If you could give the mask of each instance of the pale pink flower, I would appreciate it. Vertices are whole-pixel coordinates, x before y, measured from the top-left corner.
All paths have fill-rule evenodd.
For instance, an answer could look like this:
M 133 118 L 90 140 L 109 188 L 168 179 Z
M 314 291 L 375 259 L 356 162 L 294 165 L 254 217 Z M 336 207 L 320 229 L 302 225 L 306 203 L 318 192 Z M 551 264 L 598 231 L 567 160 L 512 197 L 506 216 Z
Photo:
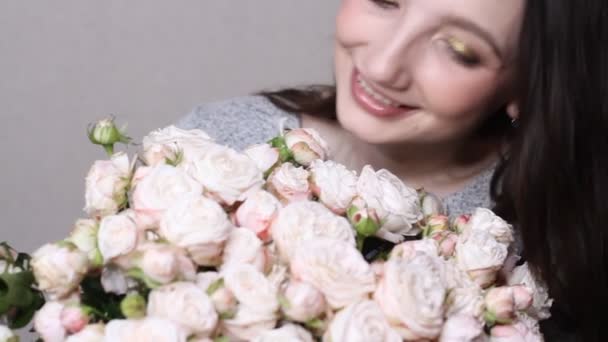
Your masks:
M 68 336 L 65 342 L 102 342 L 104 338 L 105 325 L 99 323 L 97 324 L 91 324 L 86 326 L 81 330 L 78 333 Z
M 307 283 L 291 279 L 286 285 L 283 291 L 283 298 L 285 302 L 281 303 L 283 311 L 288 318 L 297 322 L 305 323 L 321 315 L 326 309 L 327 304 L 322 293 L 313 286 Z
M 492 328 L 490 342 L 543 342 L 544 340 L 538 325 L 538 321 L 524 315 L 519 315 L 517 321 L 509 325 L 498 325 Z
M 156 317 L 147 317 L 140 320 L 112 320 L 106 325 L 105 332 L 104 342 L 120 342 L 143 341 L 166 342 L 186 342 L 188 337 L 188 331 L 177 324 L 169 320 Z
M 263 243 L 252 231 L 242 228 L 236 228 L 231 231 L 225 246 L 222 256 L 222 261 L 221 270 L 234 264 L 241 264 L 245 263 L 253 265 L 258 270 L 263 273 L 266 268 L 267 258 Z
M 507 280 L 508 285 L 524 285 L 532 294 L 533 299 L 532 304 L 528 310 L 526 310 L 527 314 L 536 319 L 541 320 L 549 318 L 551 316 L 550 311 L 553 301 L 549 296 L 548 290 L 542 281 L 537 280 L 535 276 L 531 272 L 527 263 L 515 268 Z
M 438 342 L 470 342 L 483 341 L 484 334 L 483 325 L 480 320 L 472 316 L 462 315 L 457 315 L 453 316 L 449 316 L 445 323 Z
M 310 200 L 312 197 L 312 190 L 309 183 L 310 172 L 301 167 L 296 167 L 290 163 L 284 163 L 279 167 L 275 168 L 268 178 L 266 185 L 268 191 L 277 197 L 282 203 L 286 204 L 294 202 Z
M 355 172 L 348 170 L 345 166 L 332 161 L 324 161 L 319 159 L 312 162 L 310 166 L 311 178 L 311 186 L 314 194 L 318 197 L 320 202 L 327 206 L 331 210 L 335 213 L 341 215 L 345 214 L 355 196 L 357 195 L 357 176 Z
M 242 152 L 251 158 L 262 172 L 265 173 L 271 170 L 279 161 L 280 154 L 279 153 L 279 149 L 272 146 L 266 143 L 249 146 Z
M 398 333 L 391 327 L 383 313 L 376 302 L 369 300 L 365 300 L 351 304 L 336 314 L 330 324 L 323 338 L 323 341 L 373 342 L 399 342 L 403 340 Z
M 31 264 L 38 288 L 52 299 L 59 299 L 68 295 L 77 288 L 88 271 L 89 264 L 87 255 L 68 242 L 67 244 L 46 244 L 33 253 Z
M 252 340 L 252 342 L 283 342 L 281 341 L 290 342 L 313 342 L 314 340 L 311 334 L 305 329 L 300 326 L 293 324 L 286 324 L 278 328 L 274 329 L 263 332 Z
M 482 230 L 471 229 L 460 235 L 456 248 L 456 258 L 458 267 L 469 275 L 477 284 L 483 288 L 489 287 L 495 282 L 497 273 L 502 267 L 508 254 L 507 246 L 497 241 L 493 235 L 486 231 Z
M 97 242 L 99 250 L 103 258 L 104 263 L 108 263 L 117 257 L 126 255 L 135 250 L 140 240 L 142 240 L 141 232 L 137 227 L 132 215 L 125 213 L 118 214 L 104 217 L 100 223 Z
M 63 342 L 67 336 L 67 332 L 61 321 L 61 314 L 64 308 L 64 305 L 58 302 L 49 301 L 45 303 L 43 307 L 34 315 L 34 328 L 45 342 Z
M 312 161 L 318 159 L 325 160 L 329 155 L 329 151 L 327 143 L 322 139 L 316 130 L 308 128 L 297 128 L 299 129 L 294 129 L 286 133 L 284 137 L 286 145 L 291 151 L 296 162 L 305 166 L 309 166 Z
M 270 234 L 269 229 L 272 223 L 282 206 L 278 199 L 267 191 L 260 190 L 246 199 L 238 208 L 235 215 L 237 226 L 251 230 L 261 239 L 267 242 L 270 238 Z
M 217 312 L 221 315 L 231 316 L 235 314 L 237 310 L 237 300 L 229 289 L 226 288 L 222 276 L 216 272 L 203 272 L 198 274 L 197 275 L 196 285 L 200 288 L 209 296 Z
M 132 172 L 133 165 L 129 163 L 129 158 L 124 152 L 120 152 L 113 155 L 110 160 L 100 160 L 95 162 L 89 171 L 86 179 L 85 200 L 86 204 L 84 210 L 90 217 L 99 218 L 108 215 L 116 214 L 127 202 L 127 192 Z
M 142 160 L 149 166 L 154 166 L 167 163 L 175 164 L 180 167 L 185 166 L 202 157 L 213 141 L 206 133 L 201 130 L 196 129 L 188 130 L 183 130 L 173 126 L 169 126 L 165 128 L 153 131 L 143 138 L 142 143 L 143 146 L 141 154 Z
M 77 306 L 65 306 L 60 315 L 60 319 L 62 324 L 66 331 L 72 334 L 76 333 L 82 330 L 89 322 L 89 317 L 81 307 Z
M 505 221 L 490 210 L 485 208 L 477 208 L 471 216 L 466 229 L 479 230 L 484 231 L 490 234 L 499 242 L 508 246 L 510 243 L 514 241 L 513 230 L 512 226 Z

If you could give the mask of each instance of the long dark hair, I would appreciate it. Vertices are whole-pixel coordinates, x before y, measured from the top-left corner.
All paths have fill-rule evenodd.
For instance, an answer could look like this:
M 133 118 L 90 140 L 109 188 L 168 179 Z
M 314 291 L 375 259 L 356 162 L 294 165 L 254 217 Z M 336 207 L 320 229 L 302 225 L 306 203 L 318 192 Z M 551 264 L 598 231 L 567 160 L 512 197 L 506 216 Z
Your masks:
M 597 341 L 602 337 L 600 330 L 608 328 L 605 312 L 608 307 L 608 197 L 608 161 L 608 0 L 527 0 L 518 59 L 519 106 L 520 117 L 517 129 L 513 130 L 503 112 L 491 116 L 480 128 L 486 135 L 507 140 L 510 147 L 497 169 L 492 181 L 492 196 L 496 204 L 495 212 L 516 224 L 521 233 L 526 259 L 537 276 L 546 283 L 555 302 L 554 316 L 568 319 L 555 321 L 561 330 L 571 330 L 583 341 Z M 288 111 L 335 119 L 336 95 L 334 86 L 313 86 L 305 88 L 260 93 L 277 106 Z M 547 335 L 549 342 L 556 337 Z

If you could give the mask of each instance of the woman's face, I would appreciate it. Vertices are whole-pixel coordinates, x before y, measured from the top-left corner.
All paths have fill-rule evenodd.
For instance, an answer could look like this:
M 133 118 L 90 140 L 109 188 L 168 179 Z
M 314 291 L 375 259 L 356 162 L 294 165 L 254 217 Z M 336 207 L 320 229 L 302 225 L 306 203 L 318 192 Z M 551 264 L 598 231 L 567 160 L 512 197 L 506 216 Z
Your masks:
M 513 102 L 511 86 L 514 62 L 524 7 L 524 0 L 343 0 L 337 18 L 335 57 L 335 70 L 337 86 L 337 115 L 342 126 L 363 140 L 373 143 L 435 143 L 456 141 L 470 133 L 484 117 Z

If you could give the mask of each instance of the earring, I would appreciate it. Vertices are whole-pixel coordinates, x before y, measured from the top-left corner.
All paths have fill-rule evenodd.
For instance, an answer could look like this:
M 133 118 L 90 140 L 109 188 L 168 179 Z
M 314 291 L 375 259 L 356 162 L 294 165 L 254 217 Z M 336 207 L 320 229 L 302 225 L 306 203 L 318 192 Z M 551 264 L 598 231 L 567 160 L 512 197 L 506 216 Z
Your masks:
M 514 128 L 518 128 L 519 126 L 519 120 L 516 118 L 512 118 L 511 121 L 511 126 Z

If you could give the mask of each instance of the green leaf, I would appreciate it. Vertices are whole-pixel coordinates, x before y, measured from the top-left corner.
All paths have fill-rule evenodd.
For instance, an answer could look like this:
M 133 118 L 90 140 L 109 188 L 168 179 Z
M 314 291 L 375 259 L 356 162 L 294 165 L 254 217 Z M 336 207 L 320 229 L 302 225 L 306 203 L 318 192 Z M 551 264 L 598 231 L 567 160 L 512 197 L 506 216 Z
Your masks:
M 222 278 L 220 278 L 214 282 L 207 288 L 206 292 L 208 296 L 210 296 L 214 294 L 217 290 L 224 286 L 224 279 Z
M 317 330 L 323 329 L 325 324 L 324 323 L 321 319 L 317 318 L 310 320 L 305 323 L 305 326 L 312 329 Z
M 106 322 L 113 319 L 125 319 L 121 311 L 120 304 L 125 295 L 117 295 L 110 293 L 106 293 L 101 283 L 101 276 L 88 276 L 81 282 L 81 304 L 89 309 L 94 320 Z
M 284 296 L 283 295 L 279 295 L 278 297 L 278 301 L 282 309 L 283 308 L 284 310 L 288 310 L 291 308 L 291 304 L 288 299 Z

